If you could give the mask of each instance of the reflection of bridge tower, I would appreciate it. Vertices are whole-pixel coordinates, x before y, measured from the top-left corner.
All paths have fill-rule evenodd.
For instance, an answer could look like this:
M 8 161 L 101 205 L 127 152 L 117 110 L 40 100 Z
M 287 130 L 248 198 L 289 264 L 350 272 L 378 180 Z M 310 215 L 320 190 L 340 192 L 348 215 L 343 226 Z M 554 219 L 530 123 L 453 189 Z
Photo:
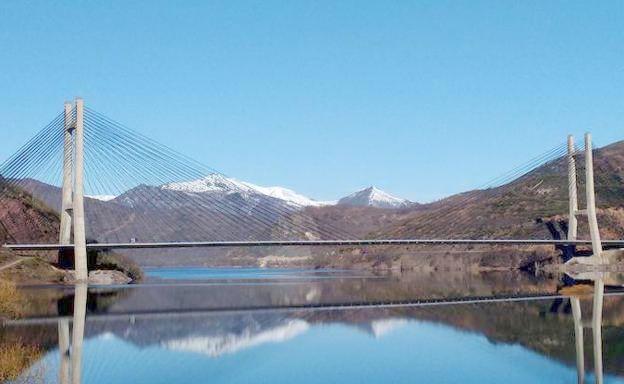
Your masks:
M 82 360 L 82 355 L 85 325 L 86 315 L 87 291 L 87 285 L 83 284 L 78 284 L 75 288 L 73 321 L 72 319 L 71 346 L 70 343 L 69 320 L 65 319 L 59 320 L 58 328 L 59 336 L 59 351 L 60 355 L 59 380 L 59 384 L 69 384 L 71 379 L 71 384 L 80 384 L 81 380 Z
M 597 384 L 602 384 L 603 380 L 602 347 L 602 317 L 604 294 L 604 282 L 601 277 L 595 280 L 593 299 L 592 319 L 590 324 L 584 324 L 582 320 L 582 314 L 580 304 L 580 300 L 578 296 L 571 296 L 570 298 L 574 322 L 578 383 L 581 384 L 585 383 L 584 337 L 584 328 L 591 328 L 593 335 L 594 365 L 594 371 Z
M 77 281 L 86 281 L 88 277 L 87 265 L 84 199 L 84 101 L 78 97 L 73 105 L 69 102 L 65 103 L 64 109 L 65 113 L 64 136 L 63 177 L 62 194 L 62 203 L 59 244 L 64 245 L 72 245 L 72 228 L 73 230 L 73 253 L 76 276 Z
M 568 170 L 569 192 L 569 209 L 568 240 L 573 241 L 577 240 L 578 222 L 577 215 L 586 215 L 588 222 L 593 254 L 588 258 L 574 258 L 569 260 L 584 264 L 592 264 L 596 265 L 603 264 L 603 259 L 602 255 L 603 251 L 596 214 L 595 195 L 593 165 L 593 157 L 591 135 L 588 133 L 585 134 L 585 175 L 586 209 L 578 210 L 578 200 L 577 181 L 575 155 L 576 154 L 573 135 L 568 136 Z

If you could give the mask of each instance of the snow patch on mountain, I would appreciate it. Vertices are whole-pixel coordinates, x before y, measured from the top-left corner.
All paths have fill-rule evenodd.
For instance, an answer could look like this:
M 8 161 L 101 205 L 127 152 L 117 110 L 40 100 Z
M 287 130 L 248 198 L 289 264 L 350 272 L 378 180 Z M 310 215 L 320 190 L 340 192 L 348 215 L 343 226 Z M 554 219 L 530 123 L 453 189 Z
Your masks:
M 277 186 L 269 187 L 265 187 L 246 182 L 241 181 L 218 174 L 212 174 L 198 180 L 170 183 L 161 187 L 164 189 L 194 193 L 202 193 L 215 192 L 228 194 L 239 192 L 260 194 L 284 201 L 293 205 L 302 206 L 317 206 L 330 205 L 336 202 L 326 202 L 316 201 L 287 188 Z
M 339 200 L 337 205 L 362 206 L 369 206 L 381 208 L 400 208 L 407 207 L 414 204 L 408 200 L 396 197 L 373 186 L 372 186 L 359 191 L 358 191 Z
M 107 202 L 115 199 L 118 196 L 112 195 L 85 195 L 85 197 L 101 201 Z
M 321 206 L 335 204 L 335 202 L 331 202 L 317 201 L 297 193 L 293 190 L 282 187 L 277 186 L 269 187 L 264 187 L 245 182 L 240 182 L 242 183 L 250 188 L 255 191 L 272 197 L 299 205 L 304 206 Z
M 211 174 L 207 176 L 196 180 L 176 182 L 166 184 L 161 187 L 163 189 L 185 192 L 194 193 L 219 192 L 224 193 L 245 192 L 249 192 L 252 190 L 243 183 L 239 182 L 235 179 L 226 177 L 220 174 Z

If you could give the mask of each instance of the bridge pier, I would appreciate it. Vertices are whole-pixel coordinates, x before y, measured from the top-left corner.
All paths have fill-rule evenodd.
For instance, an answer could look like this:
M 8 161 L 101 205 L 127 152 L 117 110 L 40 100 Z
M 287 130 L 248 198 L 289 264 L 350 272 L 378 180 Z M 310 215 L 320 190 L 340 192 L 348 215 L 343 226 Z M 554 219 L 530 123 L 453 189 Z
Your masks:
M 73 253 L 73 264 L 75 271 L 75 277 L 77 281 L 87 281 L 88 277 L 84 204 L 84 101 L 78 97 L 73 104 L 66 102 L 64 106 L 64 116 L 65 120 L 64 129 L 63 181 L 62 188 L 62 201 L 59 240 L 59 245 L 72 245 L 72 229 L 73 231 L 73 252 L 64 249 L 59 250 L 59 264 L 64 267 L 70 264 L 69 260 Z

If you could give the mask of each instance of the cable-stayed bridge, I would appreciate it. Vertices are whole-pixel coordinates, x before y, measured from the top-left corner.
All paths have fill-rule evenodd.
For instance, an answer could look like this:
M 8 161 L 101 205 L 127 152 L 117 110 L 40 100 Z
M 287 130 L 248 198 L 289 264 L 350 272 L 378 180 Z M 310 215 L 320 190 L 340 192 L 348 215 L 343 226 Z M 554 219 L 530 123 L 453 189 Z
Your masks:
M 0 166 L 3 197 L 11 199 L 20 196 L 31 196 L 52 213 L 61 213 L 57 241 L 41 241 L 30 234 L 28 226 L 38 224 L 27 221 L 22 233 L 13 236 L 3 247 L 18 250 L 50 250 L 73 253 L 78 279 L 86 277 L 86 253 L 88 249 L 138 249 L 203 247 L 424 245 L 452 244 L 551 245 L 561 246 L 591 245 L 595 258 L 591 262 L 600 262 L 603 245 L 624 246 L 624 240 L 602 240 L 598 228 L 595 197 L 592 139 L 587 134 L 583 149 L 577 148 L 572 138 L 472 191 L 421 207 L 413 207 L 414 214 L 393 231 L 362 236 L 354 234 L 356 228 L 338 224 L 330 215 L 318 215 L 312 210 L 297 203 L 259 192 L 249 185 L 228 177 L 85 106 L 82 99 L 72 103 L 66 103 L 64 110 L 12 156 Z M 535 225 L 548 226 L 538 222 L 512 223 L 514 216 L 521 216 L 528 211 L 532 217 L 553 218 L 563 229 L 563 236 L 543 230 L 539 236 L 527 236 Z M 577 216 L 588 233 L 587 239 L 579 239 Z M 10 203 L 6 208 L 9 222 L 21 213 L 11 211 Z M 529 192 L 528 198 L 514 200 L 520 190 Z M 489 202 L 483 212 L 478 211 L 483 198 Z M 514 232 L 500 232 L 495 229 L 513 226 Z M 585 170 L 577 174 L 577 162 Z M 411 233 L 404 233 L 401 228 L 410 228 Z M 476 207 L 470 212 L 465 207 Z

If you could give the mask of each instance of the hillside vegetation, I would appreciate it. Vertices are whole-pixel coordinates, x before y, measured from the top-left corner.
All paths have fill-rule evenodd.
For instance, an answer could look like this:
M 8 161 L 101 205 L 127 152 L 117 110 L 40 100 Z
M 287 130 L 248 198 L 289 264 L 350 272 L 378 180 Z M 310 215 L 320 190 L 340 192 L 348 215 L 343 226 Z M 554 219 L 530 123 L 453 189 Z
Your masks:
M 60 220 L 59 214 L 28 192 L 16 186 L 7 184 L 0 179 L 0 244 L 13 243 L 58 243 Z M 61 283 L 72 279 L 71 274 L 58 268 L 58 253 L 50 251 L 40 252 L 12 252 L 5 249 L 0 249 L 0 279 L 13 281 L 19 283 Z M 89 270 L 109 270 L 122 272 L 134 280 L 139 280 L 143 277 L 140 268 L 132 261 L 118 254 L 110 252 L 89 252 Z

